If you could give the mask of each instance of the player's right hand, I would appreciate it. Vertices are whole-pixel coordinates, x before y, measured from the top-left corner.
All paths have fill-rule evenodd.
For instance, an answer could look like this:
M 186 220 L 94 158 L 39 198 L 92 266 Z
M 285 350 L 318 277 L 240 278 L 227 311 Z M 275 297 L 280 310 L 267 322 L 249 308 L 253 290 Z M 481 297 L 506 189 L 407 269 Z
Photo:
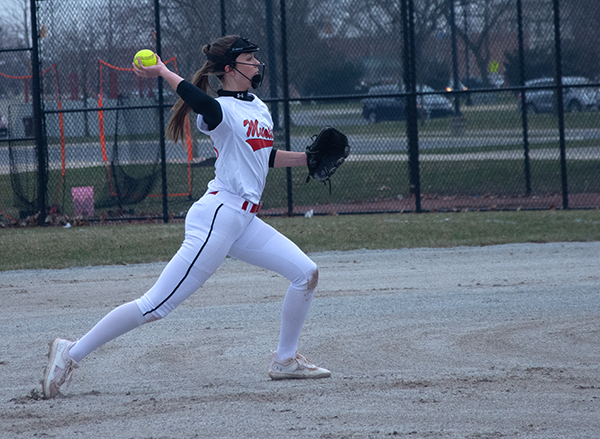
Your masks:
M 139 68 L 134 61 L 132 62 L 133 68 L 134 73 L 139 76 L 149 78 L 161 76 L 162 69 L 167 69 L 165 65 L 157 54 L 155 54 L 157 59 L 157 63 L 152 66 L 143 66 L 142 62 L 138 58 Z

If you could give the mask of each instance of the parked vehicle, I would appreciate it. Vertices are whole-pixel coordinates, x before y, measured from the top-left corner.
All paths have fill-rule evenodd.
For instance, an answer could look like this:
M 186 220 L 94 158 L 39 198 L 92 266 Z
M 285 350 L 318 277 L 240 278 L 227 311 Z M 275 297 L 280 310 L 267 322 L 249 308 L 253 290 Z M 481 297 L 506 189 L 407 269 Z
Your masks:
M 363 117 L 373 123 L 385 120 L 406 120 L 406 101 L 405 97 L 381 97 L 367 98 L 363 100 Z M 417 95 L 417 108 L 419 113 L 419 117 L 442 117 L 452 114 L 452 103 L 446 98 L 439 94 Z M 376 96 L 377 95 L 396 94 L 405 93 L 395 84 L 374 86 L 370 88 L 368 94 Z M 435 92 L 432 88 L 425 85 L 422 88 L 423 93 Z M 417 93 L 421 92 L 421 87 L 417 87 Z
M 406 120 L 405 108 L 406 102 L 403 97 L 375 97 L 373 98 L 367 98 L 363 100 L 363 117 L 371 123 L 376 123 L 385 120 Z M 396 94 L 400 93 L 399 87 L 395 84 L 374 86 L 369 89 L 368 95 L 374 95 Z
M 451 115 L 453 112 L 453 107 L 451 101 L 440 94 L 428 94 L 424 95 L 418 96 L 417 101 L 417 105 L 420 110 L 422 116 L 429 117 L 443 117 Z M 426 85 L 422 87 L 417 87 L 417 92 L 429 93 L 434 92 L 434 89 Z
M 600 92 L 592 87 L 576 87 L 572 88 L 566 86 L 573 85 L 584 85 L 591 82 L 583 77 L 563 77 L 563 104 L 566 112 L 594 111 L 598 111 Z M 527 90 L 526 93 L 527 106 L 526 110 L 528 114 L 543 113 L 550 113 L 555 112 L 556 101 L 554 88 L 537 90 Z M 555 85 L 555 78 L 541 78 L 525 82 L 526 87 L 551 87 Z M 522 109 L 522 95 L 518 94 L 519 108 Z

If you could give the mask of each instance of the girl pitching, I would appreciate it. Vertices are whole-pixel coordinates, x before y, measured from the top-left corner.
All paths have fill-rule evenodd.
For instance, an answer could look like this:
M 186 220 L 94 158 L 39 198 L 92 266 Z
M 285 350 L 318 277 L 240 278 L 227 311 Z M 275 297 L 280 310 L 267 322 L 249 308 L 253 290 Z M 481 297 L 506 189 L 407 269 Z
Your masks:
M 169 70 L 159 58 L 156 66 L 147 67 L 134 65 L 134 71 L 139 77 L 163 77 L 180 97 L 174 107 L 167 133 L 176 141 L 183 139 L 185 120 L 191 110 L 198 114 L 197 129 L 211 137 L 216 152 L 215 175 L 204 195 L 190 207 L 185 220 L 185 238 L 181 247 L 164 269 L 154 286 L 140 298 L 114 309 L 78 341 L 55 339 L 51 346 L 42 384 L 45 398 L 57 396 L 62 384 L 70 382 L 72 372 L 88 354 L 113 339 L 146 323 L 163 318 L 203 285 L 228 255 L 259 267 L 274 271 L 286 277 L 291 282 L 283 301 L 279 343 L 276 351 L 272 353 L 269 376 L 273 379 L 330 377 L 330 372 L 311 363 L 297 351 L 300 332 L 309 309 L 318 280 L 318 270 L 314 262 L 292 242 L 256 216 L 269 167 L 306 166 L 306 153 L 273 150 L 273 123 L 267 106 L 248 90 L 261 84 L 264 65 L 255 58 L 258 47 L 247 39 L 234 35 L 220 38 L 202 49 L 208 59 L 190 83 Z M 209 95 L 208 75 L 215 75 L 223 83 L 216 99 Z

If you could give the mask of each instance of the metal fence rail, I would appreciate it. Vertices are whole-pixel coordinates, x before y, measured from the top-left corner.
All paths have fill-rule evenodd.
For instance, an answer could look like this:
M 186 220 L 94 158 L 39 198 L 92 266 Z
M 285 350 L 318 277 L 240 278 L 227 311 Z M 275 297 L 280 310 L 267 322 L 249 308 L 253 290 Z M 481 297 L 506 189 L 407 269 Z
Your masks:
M 130 71 L 133 55 L 143 47 L 157 52 L 169 67 L 188 79 L 205 61 L 201 46 L 229 32 L 246 36 L 260 45 L 259 59 L 267 64 L 266 82 L 255 92 L 271 107 L 277 148 L 302 151 L 323 125 L 333 125 L 348 134 L 353 151 L 333 180 L 332 192 L 316 183 L 305 184 L 305 169 L 272 169 L 268 178 L 262 213 L 269 215 L 335 214 L 474 210 L 600 208 L 600 96 L 600 37 L 595 20 L 600 8 L 593 0 L 389 0 L 357 1 L 270 0 L 189 2 L 180 0 L 135 0 L 125 3 L 112 0 L 32 0 L 26 9 L 7 11 L 0 25 L 0 222 L 34 221 L 43 225 L 47 218 L 180 218 L 203 192 L 213 175 L 215 158 L 210 139 L 196 130 L 193 116 L 183 143 L 174 143 L 163 135 L 177 94 L 157 80 L 141 80 Z

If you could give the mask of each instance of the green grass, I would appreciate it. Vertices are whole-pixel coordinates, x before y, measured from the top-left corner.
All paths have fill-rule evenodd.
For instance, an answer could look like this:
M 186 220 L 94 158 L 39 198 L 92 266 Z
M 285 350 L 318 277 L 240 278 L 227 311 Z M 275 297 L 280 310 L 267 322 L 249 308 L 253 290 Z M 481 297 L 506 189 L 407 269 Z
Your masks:
M 468 212 L 440 214 L 397 214 L 276 218 L 265 218 L 267 222 L 294 241 L 306 252 L 341 251 L 360 249 L 396 249 L 403 248 L 473 246 L 535 242 L 600 241 L 600 210 L 587 211 Z M 96 226 L 61 228 L 23 228 L 0 230 L 0 246 L 3 256 L 0 260 L 0 270 L 33 269 L 57 269 L 76 266 L 146 263 L 169 260 L 178 249 L 184 237 L 184 224 L 155 224 Z
M 152 262 L 167 260 L 176 252 L 183 238 L 183 224 L 161 224 L 159 225 L 131 225 L 98 227 L 46 228 L 8 229 L 0 230 L 0 241 L 3 249 L 9 250 L 1 260 L 0 270 L 44 268 L 63 268 L 73 266 L 106 265 Z
M 536 212 L 470 212 L 443 214 L 398 214 L 297 218 L 280 218 L 267 220 L 276 228 L 280 230 L 307 252 L 364 249 L 387 249 L 429 247 L 475 246 L 532 242 L 595 241 L 600 240 L 600 211 L 552 211 Z

